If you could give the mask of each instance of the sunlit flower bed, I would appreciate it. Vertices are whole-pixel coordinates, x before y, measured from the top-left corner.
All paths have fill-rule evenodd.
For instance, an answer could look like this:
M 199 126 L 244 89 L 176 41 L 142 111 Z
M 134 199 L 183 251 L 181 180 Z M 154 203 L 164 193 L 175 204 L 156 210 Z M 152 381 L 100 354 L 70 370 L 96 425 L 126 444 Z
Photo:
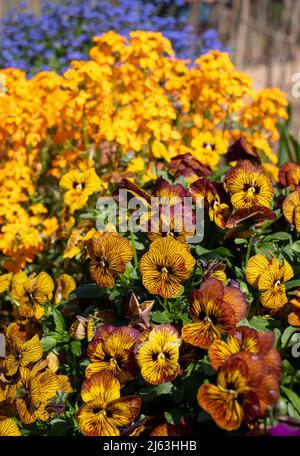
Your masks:
M 253 90 L 251 79 L 236 69 L 227 54 L 214 51 L 191 62 L 176 58 L 168 40 L 158 33 L 132 32 L 128 41 L 112 31 L 96 39 L 88 61 L 72 61 L 72 67 L 62 75 L 45 71 L 28 80 L 22 70 L 1 70 L 0 117 L 0 212 L 1 294 L 0 321 L 6 344 L 0 347 L 0 435 L 76 435 L 101 436 L 242 434 L 276 433 L 276 427 L 285 424 L 285 432 L 300 433 L 299 343 L 300 311 L 300 165 L 300 147 L 282 126 L 288 117 L 286 96 L 278 89 Z M 127 211 L 128 230 L 119 230 L 121 199 L 125 192 L 128 206 L 137 199 L 147 207 L 140 220 L 145 229 L 140 231 L 132 223 L 134 210 Z M 98 218 L 103 219 L 103 196 L 116 211 L 101 230 Z M 189 218 L 179 218 L 175 208 L 187 200 L 192 202 Z M 156 213 L 155 223 L 149 223 L 155 198 L 164 203 Z M 205 235 L 195 242 L 199 213 Z M 284 164 L 282 158 L 288 149 L 290 160 Z

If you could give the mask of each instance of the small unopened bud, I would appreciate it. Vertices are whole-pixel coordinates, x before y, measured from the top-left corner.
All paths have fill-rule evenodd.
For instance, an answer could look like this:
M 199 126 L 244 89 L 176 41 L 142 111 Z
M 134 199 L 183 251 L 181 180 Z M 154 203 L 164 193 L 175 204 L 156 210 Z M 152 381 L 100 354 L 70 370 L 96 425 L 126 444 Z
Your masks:
M 51 371 L 55 373 L 59 368 L 59 361 L 58 357 L 55 353 L 51 352 L 46 357 L 48 367 Z

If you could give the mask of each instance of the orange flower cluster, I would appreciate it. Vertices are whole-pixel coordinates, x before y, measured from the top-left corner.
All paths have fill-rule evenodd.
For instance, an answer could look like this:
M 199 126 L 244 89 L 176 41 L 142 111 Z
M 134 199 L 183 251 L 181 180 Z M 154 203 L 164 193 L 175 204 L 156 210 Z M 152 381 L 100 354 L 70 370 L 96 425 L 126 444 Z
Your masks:
M 0 250 L 7 258 L 4 266 L 11 271 L 19 271 L 50 243 L 59 227 L 56 216 L 49 213 L 47 205 L 40 204 L 39 181 L 47 176 L 57 178 L 74 166 L 78 167 L 83 174 L 96 165 L 102 179 L 101 184 L 98 178 L 85 189 L 81 188 L 81 181 L 77 171 L 64 176 L 60 186 L 68 190 L 65 196 L 67 207 L 65 224 L 70 227 L 74 223 L 72 213 L 83 205 L 94 191 L 105 188 L 113 170 L 111 165 L 126 172 L 139 174 L 144 182 L 156 176 L 155 160 L 169 161 L 178 154 L 188 154 L 214 170 L 219 164 L 220 156 L 226 152 L 228 142 L 242 136 L 261 154 L 266 155 L 276 164 L 276 157 L 271 150 L 272 142 L 278 138 L 276 123 L 279 118 L 287 118 L 285 96 L 277 89 L 269 89 L 258 92 L 252 91 L 250 78 L 236 70 L 228 54 L 214 51 L 197 59 L 193 63 L 176 58 L 169 41 L 158 32 L 131 32 L 129 41 L 112 31 L 94 39 L 96 45 L 90 50 L 90 61 L 73 61 L 70 69 L 61 76 L 52 72 L 42 72 L 28 80 L 23 71 L 10 69 L 1 70 L 7 89 L 5 95 L 0 98 L 0 167 L 2 195 L 0 199 Z M 231 128 L 232 122 L 240 127 Z

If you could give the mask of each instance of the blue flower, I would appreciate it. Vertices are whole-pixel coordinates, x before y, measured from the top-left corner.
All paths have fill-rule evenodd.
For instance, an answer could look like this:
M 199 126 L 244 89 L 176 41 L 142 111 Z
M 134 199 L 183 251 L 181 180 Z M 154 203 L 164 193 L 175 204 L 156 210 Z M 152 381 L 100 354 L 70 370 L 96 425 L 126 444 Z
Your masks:
M 192 58 L 211 49 L 226 50 L 221 43 L 215 30 L 208 30 L 200 37 L 196 35 L 188 22 L 186 0 L 118 0 L 117 4 L 113 4 L 108 0 L 62 0 L 58 3 L 47 0 L 41 0 L 41 14 L 37 16 L 30 12 L 26 11 L 23 1 L 19 9 L 13 8 L 7 16 L 0 20 L 0 67 L 12 67 L 25 69 L 31 75 L 42 69 L 53 69 L 61 72 L 65 70 L 71 60 L 88 58 L 88 51 L 92 45 L 92 37 L 101 35 L 109 30 L 113 30 L 127 37 L 131 30 L 160 31 L 170 40 L 177 55 L 186 58 Z M 172 12 L 175 5 L 175 16 L 170 16 L 168 12 L 172 4 Z

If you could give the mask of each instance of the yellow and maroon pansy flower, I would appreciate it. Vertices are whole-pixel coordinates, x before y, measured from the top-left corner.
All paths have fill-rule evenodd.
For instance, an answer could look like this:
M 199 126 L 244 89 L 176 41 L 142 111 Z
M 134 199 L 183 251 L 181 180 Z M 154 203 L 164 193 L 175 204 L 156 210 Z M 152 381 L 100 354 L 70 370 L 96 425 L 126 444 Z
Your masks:
M 217 379 L 217 385 L 209 384 L 204 384 L 199 388 L 197 396 L 198 401 L 203 410 L 210 414 L 219 427 L 226 430 L 231 431 L 239 428 L 243 422 L 250 424 L 258 418 L 264 415 L 268 406 L 273 405 L 277 402 L 279 395 L 278 377 L 266 373 L 264 367 L 263 362 L 255 357 L 252 360 L 253 355 L 243 353 L 232 357 L 219 368 Z
M 169 170 L 170 174 L 174 175 L 176 179 L 177 178 L 183 175 L 190 184 L 200 177 L 209 176 L 212 172 L 210 166 L 202 163 L 193 157 L 189 152 L 185 154 L 181 154 L 173 157 L 168 165 Z
M 285 188 L 289 187 L 292 190 L 300 190 L 300 166 L 297 164 L 291 162 L 287 162 L 280 168 L 279 175 L 279 182 L 281 186 Z
M 295 293 L 293 297 L 290 301 L 290 312 L 288 316 L 288 320 L 289 324 L 293 326 L 300 327 L 300 288 L 298 288 Z
M 190 276 L 196 261 L 190 253 L 187 244 L 174 240 L 171 236 L 154 241 L 150 246 L 149 251 L 142 256 L 140 263 L 140 268 L 143 284 L 150 293 L 159 295 L 165 298 L 170 298 L 176 296 L 180 291 L 182 287 L 181 283 L 187 280 Z
M 89 170 L 82 172 L 75 170 L 70 171 L 62 177 L 59 184 L 61 188 L 67 190 L 64 199 L 65 204 L 69 207 L 71 212 L 80 209 L 85 205 L 87 201 L 89 196 L 96 191 L 101 189 L 101 182 L 99 178 L 96 173 L 94 168 L 89 169 Z
M 124 273 L 127 263 L 133 258 L 133 252 L 128 240 L 113 232 L 104 232 L 102 233 L 96 233 L 93 238 L 87 241 L 87 248 L 88 254 L 91 259 L 89 267 L 91 277 L 99 287 L 106 288 L 113 288 L 117 275 Z
M 274 190 L 271 180 L 266 176 L 261 168 L 253 165 L 250 161 L 246 160 L 238 162 L 238 163 L 226 173 L 224 182 L 227 190 L 231 196 L 232 205 L 237 209 L 245 209 L 254 206 L 262 206 L 269 207 L 273 198 Z
M 184 199 L 189 194 L 181 184 L 171 184 L 160 176 L 154 184 L 151 194 L 146 192 L 131 181 L 124 179 L 120 182 L 119 188 L 126 189 L 130 197 L 134 197 L 143 201 L 143 205 L 145 212 L 141 218 L 141 222 L 148 226 L 148 236 L 151 241 L 167 236 L 171 236 L 184 242 L 188 236 L 194 236 L 195 226 L 193 214 L 190 215 L 189 220 L 187 220 L 187 215 L 183 214 L 184 204 Z
M 275 312 L 285 305 L 288 301 L 286 294 L 285 282 L 289 281 L 294 275 L 291 265 L 285 260 L 284 261 L 282 267 L 279 262 L 275 257 L 269 258 L 261 254 L 257 254 L 249 259 L 246 269 L 246 277 L 249 284 L 261 291 L 260 300 L 263 306 L 274 312 Z
M 234 162 L 240 160 L 248 160 L 260 164 L 261 161 L 258 153 L 256 148 L 252 146 L 246 142 L 245 138 L 241 137 L 231 145 L 225 155 L 228 162 Z
M 91 361 L 86 370 L 86 378 L 94 374 L 103 371 L 107 371 L 116 377 L 122 385 L 136 377 L 138 373 L 138 367 L 135 360 L 134 353 L 135 344 L 140 334 L 136 329 L 125 326 L 119 327 L 115 327 L 106 323 L 96 331 L 93 341 L 89 345 L 87 351 L 87 355 L 90 361 Z
M 211 182 L 206 177 L 202 177 L 191 184 L 189 191 L 193 198 L 201 197 L 204 198 L 204 203 L 208 210 L 210 220 L 214 222 L 217 226 L 223 229 L 225 228 L 227 221 L 230 216 L 232 211 L 229 199 L 225 193 L 223 188 L 220 184 Z
M 45 421 L 49 418 L 46 408 L 51 399 L 55 397 L 57 392 L 60 388 L 57 375 L 49 369 L 39 373 L 39 369 L 44 367 L 44 363 L 41 363 L 41 366 L 37 366 L 30 371 L 30 370 L 24 367 L 20 368 L 20 379 L 17 386 L 16 408 L 21 421 L 25 424 L 29 424 L 34 422 L 38 419 Z
M 188 237 L 193 236 L 195 231 L 195 222 L 193 213 L 188 214 L 184 214 L 184 198 L 189 196 L 188 193 L 181 184 L 176 184 L 172 185 L 164 179 L 160 177 L 155 183 L 152 193 L 152 197 L 159 198 L 158 207 L 152 210 L 151 217 L 149 224 L 149 239 L 153 241 L 162 237 L 171 236 L 184 242 L 186 241 Z
M 282 207 L 283 212 L 284 216 L 289 223 L 294 225 L 296 229 L 297 233 L 299 233 L 300 231 L 300 188 L 299 186 L 299 191 L 296 191 L 287 196 L 284 201 Z
M 265 221 L 270 220 L 276 220 L 276 216 L 275 212 L 270 209 L 266 207 L 260 206 L 255 206 L 243 209 L 239 209 L 230 216 L 227 221 L 226 226 L 229 230 L 225 235 L 225 239 L 234 238 L 243 238 L 250 237 L 253 233 L 253 228 L 258 229 L 263 225 Z
M 25 367 L 29 364 L 37 361 L 41 358 L 43 354 L 43 350 L 37 334 L 33 338 L 27 341 L 24 341 L 17 338 L 6 338 L 8 353 L 2 364 L 5 375 L 10 376 L 14 376 L 20 367 Z
M 223 283 L 225 283 L 227 279 L 226 272 L 225 274 L 226 265 L 225 261 L 220 259 L 205 260 L 205 259 L 200 258 L 197 263 L 198 267 L 201 269 L 202 277 L 203 281 L 207 280 L 211 277 L 212 277 L 219 280 Z
M 61 300 L 67 300 L 70 294 L 74 291 L 76 287 L 76 283 L 74 279 L 70 275 L 66 274 L 61 274 L 57 279 L 57 288 L 55 294 L 55 300 L 58 304 Z
M 244 352 L 255 354 L 263 360 L 265 368 L 269 372 L 279 376 L 281 368 L 281 360 L 279 352 L 274 347 L 275 337 L 273 332 L 269 331 L 262 333 L 248 327 L 240 326 L 232 330 L 228 335 L 226 341 L 222 340 L 217 340 L 213 342 L 208 351 L 211 363 L 212 366 L 217 370 L 233 355 L 237 353 Z
M 18 436 L 22 436 L 21 435 L 20 431 L 16 422 L 13 418 L 8 418 L 4 416 L 0 416 L 0 437 Z
M 182 341 L 178 332 L 174 327 L 168 324 L 161 324 L 151 330 L 145 331 L 137 342 L 136 347 L 136 358 L 141 370 L 141 374 L 146 381 L 152 384 L 161 384 L 172 380 L 180 373 L 179 356 L 179 349 Z
M 120 436 L 120 429 L 130 425 L 140 413 L 141 401 L 138 396 L 134 396 L 120 397 L 120 384 L 117 379 L 107 372 L 101 372 L 93 375 L 84 382 L 82 386 L 81 393 L 82 399 L 84 403 L 80 408 L 77 417 L 81 432 L 87 436 Z
M 205 349 L 209 348 L 213 341 L 220 338 L 222 334 L 226 334 L 234 328 L 238 322 L 244 318 L 247 310 L 247 303 L 242 293 L 238 287 L 234 286 L 224 287 L 220 281 L 211 277 L 201 285 L 200 289 L 193 292 L 192 299 L 189 311 L 192 321 L 184 326 L 182 330 L 182 337 L 184 341 L 197 347 Z
M 43 305 L 52 298 L 52 294 L 54 289 L 54 283 L 51 277 L 45 272 L 41 272 L 37 275 L 31 274 L 28 278 L 25 273 L 20 273 L 17 280 L 13 281 L 11 296 L 17 303 L 19 312 L 21 317 L 40 319 L 45 313 Z

